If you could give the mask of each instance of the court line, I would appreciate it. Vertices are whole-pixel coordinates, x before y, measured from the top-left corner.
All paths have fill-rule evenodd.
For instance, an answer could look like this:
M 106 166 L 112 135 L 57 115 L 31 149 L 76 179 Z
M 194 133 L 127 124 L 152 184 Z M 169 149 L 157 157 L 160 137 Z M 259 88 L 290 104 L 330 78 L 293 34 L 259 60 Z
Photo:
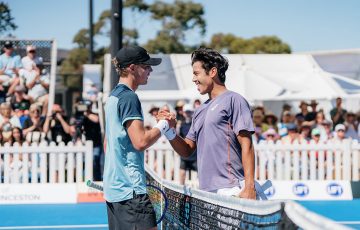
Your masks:
M 360 224 L 360 221 L 335 221 L 336 223 L 345 224 L 351 224 L 349 225 L 354 224 Z
M 94 224 L 92 225 L 59 225 L 41 226 L 18 226 L 4 227 L 0 227 L 1 230 L 12 229 L 57 229 L 62 228 L 60 229 L 77 228 L 81 229 L 84 228 L 107 228 L 108 226 L 108 224 Z

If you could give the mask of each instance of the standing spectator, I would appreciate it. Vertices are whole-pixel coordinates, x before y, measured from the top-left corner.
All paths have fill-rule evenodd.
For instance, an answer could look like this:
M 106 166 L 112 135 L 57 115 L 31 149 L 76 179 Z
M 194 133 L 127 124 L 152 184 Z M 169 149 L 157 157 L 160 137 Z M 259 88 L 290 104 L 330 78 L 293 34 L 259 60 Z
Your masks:
M 196 149 L 189 157 L 185 158 L 186 157 L 181 157 L 180 170 L 180 184 L 183 185 L 185 184 L 186 175 L 186 171 L 191 171 L 189 170 L 197 171 L 197 158 Z M 185 138 L 187 134 L 188 133 L 192 123 L 192 118 L 194 111 L 193 106 L 189 104 L 185 104 L 183 107 L 184 114 L 185 120 L 180 123 L 179 134 L 181 137 Z
M 330 113 L 334 128 L 338 124 L 343 124 L 345 121 L 345 116 L 347 112 L 346 110 L 342 108 L 342 98 L 338 97 L 336 100 L 336 107 L 331 110 Z
M 299 121 L 298 126 L 301 126 L 301 123 L 304 121 L 310 121 L 315 119 L 313 118 L 312 117 L 312 113 L 311 115 L 309 111 L 308 110 L 308 103 L 304 102 L 306 101 L 301 101 L 299 107 L 301 111 L 300 113 L 296 114 L 295 118 Z
M 21 128 L 22 127 L 19 119 L 16 115 L 13 115 L 13 112 L 10 103 L 5 102 L 0 105 L 0 127 L 2 123 L 9 122 L 11 123 L 12 127 L 17 127 Z
M 28 94 L 32 101 L 41 105 L 42 109 L 42 116 L 46 116 L 47 115 L 48 99 L 48 92 L 50 81 L 50 77 L 47 71 L 44 67 L 42 60 L 42 58 L 39 58 L 38 62 L 36 64 L 38 70 L 34 72 L 36 74 L 29 74 L 25 76 L 26 87 L 28 88 Z
M 101 158 L 103 154 L 102 149 L 103 151 L 100 123 L 99 116 L 91 110 L 92 103 L 90 101 L 86 101 L 82 103 L 86 105 L 86 111 L 79 111 L 79 109 L 76 109 L 76 114 L 75 114 L 77 129 L 83 129 L 86 140 L 91 140 L 93 143 L 93 176 L 95 181 L 101 181 L 102 179 L 101 162 Z
M 308 113 L 308 121 L 314 121 L 316 119 L 317 111 L 318 113 L 317 108 L 317 106 L 318 104 L 316 100 L 311 100 L 310 105 L 311 109 L 312 108 L 311 112 Z
M 2 85 L 1 89 L 8 88 L 6 96 L 12 95 L 14 91 L 15 86 L 19 84 L 20 80 L 18 76 L 20 68 L 22 68 L 21 60 L 19 55 L 15 54 L 13 44 L 11 41 L 6 41 L 4 45 L 4 52 L 0 57 L 0 84 Z
M 345 121 L 344 124 L 346 128 L 346 134 L 345 132 L 346 137 L 349 137 L 355 140 L 359 141 L 360 139 L 358 135 L 358 125 L 356 122 L 356 114 L 352 112 L 348 112 L 346 115 Z
M 185 104 L 186 103 L 182 100 L 180 100 L 176 102 L 175 110 L 176 112 L 176 118 L 178 122 L 183 121 L 184 119 L 183 111 L 183 107 Z
M 52 110 L 52 114 L 46 117 L 44 125 L 44 131 L 47 135 L 50 130 L 51 134 L 51 141 L 53 141 L 57 143 L 64 142 L 66 145 L 70 140 L 71 142 L 70 130 L 70 126 L 68 122 L 68 119 L 60 105 L 56 104 L 54 104 Z

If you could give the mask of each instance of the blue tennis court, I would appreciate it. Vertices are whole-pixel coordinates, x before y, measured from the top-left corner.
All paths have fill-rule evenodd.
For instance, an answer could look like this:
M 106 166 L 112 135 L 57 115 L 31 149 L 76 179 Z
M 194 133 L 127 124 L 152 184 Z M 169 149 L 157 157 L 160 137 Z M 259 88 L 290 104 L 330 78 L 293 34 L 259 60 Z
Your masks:
M 106 205 L 103 203 L 84 203 L 80 204 L 54 204 L 32 205 L 0 205 L 0 229 L 68 229 L 107 229 Z M 300 203 L 310 210 L 356 229 L 360 229 L 360 199 L 350 201 L 301 201 Z

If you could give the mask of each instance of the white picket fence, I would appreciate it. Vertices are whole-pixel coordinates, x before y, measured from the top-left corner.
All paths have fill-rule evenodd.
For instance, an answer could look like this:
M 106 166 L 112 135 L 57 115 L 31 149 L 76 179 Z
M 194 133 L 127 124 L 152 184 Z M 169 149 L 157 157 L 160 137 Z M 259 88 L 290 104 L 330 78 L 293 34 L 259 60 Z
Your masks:
M 47 142 L 33 143 L 29 146 L 26 142 L 21 146 L 16 143 L 12 146 L 5 144 L 4 146 L 0 146 L 0 183 L 65 183 L 83 182 L 88 179 L 92 179 L 93 175 L 93 145 L 91 141 L 88 141 L 84 144 L 80 143 L 75 145 L 70 142 L 66 145 L 60 142 L 57 146 L 53 141 L 49 145 Z
M 281 142 L 273 143 L 262 142 L 255 145 L 256 161 L 256 179 L 262 180 L 266 179 L 277 180 L 346 180 L 359 181 L 359 176 L 360 144 L 355 141 L 346 140 L 342 142 L 333 142 L 324 144 L 306 143 L 282 144 Z M 93 177 L 93 149 L 92 142 L 88 140 L 85 144 L 61 143 L 57 145 L 53 142 L 49 144 L 45 142 L 38 144 L 34 143 L 30 146 L 25 143 L 21 146 L 15 144 L 14 146 L 5 145 L 0 147 L 0 183 L 69 183 L 82 182 Z M 145 156 L 145 160 L 149 167 L 154 169 L 160 178 L 180 182 L 180 158 L 167 141 L 159 141 L 146 151 Z M 191 181 L 187 174 L 186 184 L 197 187 L 197 172 L 191 172 Z
M 256 179 L 261 180 L 269 179 L 274 180 L 348 180 L 359 181 L 359 164 L 360 144 L 355 141 L 346 140 L 342 142 L 330 142 L 325 144 L 305 143 L 284 144 L 280 142 L 274 143 L 261 142 L 255 145 L 256 163 Z M 168 142 L 158 142 L 146 151 L 146 163 L 153 168 L 159 177 L 169 180 L 179 181 L 179 174 L 180 158 L 174 151 Z M 186 184 L 196 185 L 198 181 L 190 180 L 186 180 Z M 196 179 L 196 173 L 191 177 Z

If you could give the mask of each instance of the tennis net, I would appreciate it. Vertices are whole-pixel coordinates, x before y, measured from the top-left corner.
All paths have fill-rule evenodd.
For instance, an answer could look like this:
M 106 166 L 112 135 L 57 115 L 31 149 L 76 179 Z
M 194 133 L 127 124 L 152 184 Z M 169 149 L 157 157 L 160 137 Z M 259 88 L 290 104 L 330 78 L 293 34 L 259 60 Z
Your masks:
M 242 199 L 214 194 L 175 184 L 169 181 L 160 179 L 150 168 L 146 166 L 147 178 L 147 184 L 159 188 L 162 192 L 161 194 L 148 189 L 149 195 L 157 215 L 162 220 L 159 224 L 159 228 L 164 229 L 349 229 L 328 219 L 311 212 L 307 210 L 300 205 L 292 201 L 255 201 Z

